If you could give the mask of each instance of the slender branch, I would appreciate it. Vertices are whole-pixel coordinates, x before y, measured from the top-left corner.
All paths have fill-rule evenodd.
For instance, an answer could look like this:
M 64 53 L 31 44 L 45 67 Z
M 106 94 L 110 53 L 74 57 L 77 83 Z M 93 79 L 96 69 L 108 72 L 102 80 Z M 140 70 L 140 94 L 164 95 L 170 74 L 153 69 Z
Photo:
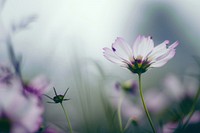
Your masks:
M 69 130 L 70 128 L 70 133 L 73 133 L 72 127 L 69 119 L 68 116 L 67 110 L 65 109 L 62 103 L 60 103 L 63 110 L 65 114 L 68 124 Z
M 143 106 L 147 117 L 153 131 L 153 133 L 156 133 L 156 130 L 155 129 L 152 121 L 149 113 L 145 103 L 143 94 L 142 89 L 141 76 L 141 74 L 138 74 L 139 80 L 139 86 L 140 94 Z

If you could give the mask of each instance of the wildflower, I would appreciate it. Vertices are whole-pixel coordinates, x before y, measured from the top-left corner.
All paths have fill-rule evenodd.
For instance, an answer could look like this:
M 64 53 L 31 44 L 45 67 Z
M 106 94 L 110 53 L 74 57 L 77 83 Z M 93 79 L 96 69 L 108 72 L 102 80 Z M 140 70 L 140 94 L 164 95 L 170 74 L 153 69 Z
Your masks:
M 139 74 L 146 72 L 149 68 L 160 67 L 166 64 L 175 54 L 175 49 L 178 44 L 179 44 L 176 40 L 173 44 L 169 46 L 169 41 L 167 40 L 157 46 L 154 47 L 154 43 L 151 36 L 147 37 L 143 36 L 138 36 L 133 45 L 132 48 L 129 45 L 123 38 L 118 37 L 112 45 L 112 49 L 106 48 L 108 47 L 103 48 L 105 58 L 114 63 L 118 64 L 123 67 L 128 68 L 131 72 Z
M 121 88 L 122 90 L 121 85 L 120 83 L 116 83 L 114 87 L 114 89 L 112 89 L 107 92 L 109 96 L 108 98 L 110 103 L 116 108 L 118 108 L 118 107 L 120 103 L 121 100 L 121 104 L 120 107 L 121 105 L 120 111 L 121 109 L 121 115 L 122 115 L 127 121 L 128 119 L 127 124 L 131 121 L 128 120 L 134 121 L 139 124 L 142 122 L 142 118 L 144 114 L 142 113 L 144 113 L 141 107 L 131 101 L 130 97 L 127 96 L 123 94 Z M 132 81 L 132 83 L 134 83 L 133 80 L 129 80 L 124 83 L 126 83 Z M 125 126 L 124 129 L 125 131 L 126 126 L 124 125 Z M 136 93 L 132 93 L 130 94 L 134 94 Z M 116 88 L 117 87 L 119 88 Z
M 186 97 L 192 98 L 193 97 L 194 97 L 198 89 L 198 85 L 199 85 L 198 79 L 193 78 L 195 77 L 184 76 L 184 78 L 182 78 L 182 80 L 177 76 L 173 74 L 169 74 L 165 77 L 163 85 L 164 91 L 170 98 L 171 100 L 175 100 L 178 101 L 182 100 Z
M 52 99 L 50 96 L 46 95 L 44 95 L 53 101 L 54 102 L 47 102 L 50 103 L 56 103 L 54 104 L 60 103 L 61 106 L 65 114 L 66 119 L 68 124 L 69 130 L 70 128 L 70 133 L 74 132 L 73 131 L 70 120 L 68 116 L 68 112 L 67 111 L 64 107 L 63 105 L 63 101 L 66 101 L 70 99 L 65 99 L 65 95 L 66 95 L 69 89 L 69 88 L 65 91 L 64 95 L 58 95 L 55 88 L 53 88 L 55 95 Z
M 200 121 L 200 113 L 199 111 L 195 111 L 189 122 L 189 123 L 191 126 L 192 127 L 188 127 L 184 129 L 183 126 L 184 125 L 179 124 L 181 123 L 177 121 L 173 121 L 167 122 L 167 123 L 163 125 L 162 133 L 171 133 L 178 132 L 185 133 L 192 132 L 190 133 L 194 132 L 196 133 L 197 130 L 199 130 L 199 126 L 198 125 Z M 187 120 L 187 116 L 183 118 L 183 122 L 186 122 Z M 196 124 L 196 129 L 195 127 Z M 194 129 L 192 130 L 190 129 Z M 194 130 L 195 129 L 195 132 Z
M 58 132 L 64 132 L 64 131 L 61 131 L 62 130 L 57 127 L 51 123 L 46 123 L 46 124 L 42 125 L 38 131 L 37 133 L 58 133 Z M 60 130 L 60 131 L 59 131 Z
M 177 41 L 172 44 L 173 45 L 168 46 L 169 42 L 168 40 L 165 41 L 159 45 L 155 47 L 154 48 L 154 43 L 151 36 L 147 37 L 147 38 L 143 36 L 138 36 L 131 49 L 128 43 L 122 38 L 118 37 L 112 45 L 112 49 L 107 48 L 103 48 L 105 58 L 106 58 L 112 62 L 120 65 L 123 67 L 127 68 L 133 73 L 137 73 L 138 75 L 138 81 L 139 85 L 140 95 L 144 109 L 150 124 L 153 132 L 156 133 L 156 130 L 151 119 L 150 115 L 145 103 L 142 91 L 142 87 L 141 74 L 145 72 L 150 68 L 156 67 L 160 67 L 166 64 L 175 54 L 175 49 L 178 44 L 178 42 Z
M 38 103 L 38 98 L 31 96 L 33 97 L 25 97 L 20 91 L 13 88 L 0 88 L 0 132 L 5 132 L 16 133 L 20 132 L 21 133 L 29 133 L 36 132 L 39 128 L 42 122 L 42 114 L 44 110 L 43 106 L 39 106 Z
M 40 98 L 41 98 L 42 95 L 50 88 L 51 84 L 49 80 L 43 75 L 40 75 L 36 77 L 28 83 L 29 84 L 24 83 L 24 88 L 26 92 L 26 93 L 35 95 Z
M 169 98 L 166 94 L 161 91 L 160 91 L 157 89 L 155 89 L 151 90 L 153 89 L 146 91 L 144 94 L 144 96 L 146 99 L 147 106 L 151 113 L 158 114 L 162 114 L 163 111 L 167 109 L 167 107 L 169 107 L 170 102 Z
M 52 102 L 47 102 L 50 103 L 61 103 L 61 105 L 63 101 L 66 101 L 70 99 L 65 99 L 65 95 L 66 95 L 69 89 L 69 88 L 65 91 L 64 95 L 58 95 L 55 89 L 56 88 L 52 88 L 54 89 L 55 96 L 52 98 L 49 96 L 45 94 L 44 95 L 50 99 L 54 101 Z
M 121 83 L 117 82 L 115 85 L 115 87 L 117 90 L 122 89 L 124 92 L 132 94 L 135 94 L 138 87 L 136 81 L 132 80 L 128 80 L 128 81 Z

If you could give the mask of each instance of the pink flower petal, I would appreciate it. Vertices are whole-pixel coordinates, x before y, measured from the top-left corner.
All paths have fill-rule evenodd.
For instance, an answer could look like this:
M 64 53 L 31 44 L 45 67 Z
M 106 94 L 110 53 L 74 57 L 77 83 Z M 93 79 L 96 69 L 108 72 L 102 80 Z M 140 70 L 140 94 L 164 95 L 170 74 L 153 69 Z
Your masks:
M 133 56 L 136 58 L 138 55 L 138 47 L 141 42 L 141 36 L 139 35 L 136 39 L 134 43 L 132 48 L 133 50 Z
M 177 47 L 179 44 L 179 42 L 178 41 L 174 42 L 171 46 L 170 44 L 169 49 L 173 49 Z
M 151 36 L 147 37 L 147 38 L 143 36 L 142 37 L 140 36 L 139 35 L 133 45 L 133 52 L 134 58 L 138 58 L 136 57 L 141 56 L 142 56 L 144 60 L 148 54 L 152 51 L 154 47 L 154 43 L 152 39 L 151 40 Z
M 150 54 L 149 53 L 148 58 L 152 59 L 152 60 L 156 58 L 157 58 L 162 55 L 166 52 L 167 52 L 166 49 L 167 51 L 167 47 L 166 47 L 169 42 L 167 39 L 165 42 L 164 40 L 164 42 L 160 44 L 155 47 L 154 48 Z
M 122 62 L 122 59 L 117 56 L 111 49 L 107 48 L 103 48 L 104 52 L 102 53 L 104 53 L 104 57 L 110 61 L 117 64 L 124 65 L 126 64 Z
M 150 67 L 160 67 L 166 64 L 170 59 L 174 57 L 175 53 L 175 49 L 171 50 L 167 53 L 163 55 L 162 56 L 164 57 L 159 56 L 161 57 L 159 58 L 153 63 L 152 64 Z
M 112 45 L 113 52 L 117 53 L 115 54 L 117 55 L 124 60 L 129 61 L 129 58 L 132 57 L 132 52 L 130 47 L 128 43 L 126 42 L 125 41 L 123 38 L 117 37 L 117 38 L 113 44 Z

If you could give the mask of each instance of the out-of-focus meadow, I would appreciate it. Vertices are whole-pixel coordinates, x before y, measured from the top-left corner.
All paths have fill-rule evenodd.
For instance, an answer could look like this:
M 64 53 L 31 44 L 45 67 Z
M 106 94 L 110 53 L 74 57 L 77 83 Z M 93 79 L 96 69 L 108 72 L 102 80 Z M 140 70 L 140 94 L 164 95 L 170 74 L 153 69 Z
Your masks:
M 110 47 L 116 37 L 124 37 L 131 45 L 138 35 L 152 36 L 156 45 L 161 43 L 164 40 L 170 40 L 170 44 L 178 40 L 180 44 L 177 48 L 175 57 L 162 67 L 148 70 L 143 76 L 143 84 L 144 96 L 151 115 L 157 126 L 163 127 L 159 132 L 170 133 L 166 127 L 173 123 L 176 128 L 175 120 L 184 119 L 190 110 L 196 93 L 199 87 L 199 74 L 200 66 L 198 65 L 200 56 L 200 24 L 200 2 L 197 0 L 190 1 L 172 0 L 165 1 L 159 0 L 144 0 L 140 1 L 132 0 L 86 0 L 82 1 L 74 0 L 22 0 L 18 1 L 10 0 L 1 0 L 0 15 L 0 59 L 1 63 L 10 64 L 7 48 L 7 44 L 3 40 L 8 33 L 12 40 L 12 45 L 16 54 L 22 56 L 21 66 L 22 80 L 29 81 L 38 75 L 44 75 L 51 81 L 51 86 L 46 94 L 52 97 L 54 96 L 53 85 L 59 94 L 63 94 L 69 86 L 69 90 L 66 95 L 70 100 L 63 102 L 64 106 L 68 111 L 69 116 L 74 132 L 81 133 L 115 133 L 119 132 L 117 113 L 117 108 L 120 95 L 124 86 L 129 85 L 126 81 L 134 80 L 137 84 L 138 76 L 110 62 L 103 57 L 103 47 Z M 124 128 L 128 120 L 132 120 L 127 128 L 126 132 L 147 132 L 150 128 L 141 103 L 137 87 L 134 94 L 123 93 L 125 96 L 122 106 L 122 121 Z M 60 132 L 64 132 L 68 131 L 67 123 L 62 109 L 59 105 L 45 103 L 50 100 L 46 97 L 42 97 L 45 108 L 44 115 L 44 123 L 55 128 Z M 194 126 L 200 124 L 200 118 L 199 105 L 197 103 L 194 121 Z M 16 25 L 24 24 L 29 23 L 25 28 L 18 30 Z M 192 130 L 197 128 L 188 127 Z

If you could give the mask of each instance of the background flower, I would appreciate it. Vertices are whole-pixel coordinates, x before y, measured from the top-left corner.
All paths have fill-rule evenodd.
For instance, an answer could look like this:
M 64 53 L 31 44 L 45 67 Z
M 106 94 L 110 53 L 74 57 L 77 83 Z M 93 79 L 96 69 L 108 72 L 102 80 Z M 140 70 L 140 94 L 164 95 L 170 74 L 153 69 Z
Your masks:
M 1 124 L 5 124 L 5 122 L 8 122 L 9 127 L 2 128 L 1 130 L 7 132 L 15 133 L 18 132 L 25 133 L 29 132 L 31 133 L 36 132 L 39 128 L 41 124 L 42 120 L 43 107 L 39 105 L 39 101 L 38 101 L 37 97 L 25 97 L 19 90 L 4 88 L 0 88 L 0 118 Z M 4 121 L 4 122 L 1 121 L 5 120 Z

